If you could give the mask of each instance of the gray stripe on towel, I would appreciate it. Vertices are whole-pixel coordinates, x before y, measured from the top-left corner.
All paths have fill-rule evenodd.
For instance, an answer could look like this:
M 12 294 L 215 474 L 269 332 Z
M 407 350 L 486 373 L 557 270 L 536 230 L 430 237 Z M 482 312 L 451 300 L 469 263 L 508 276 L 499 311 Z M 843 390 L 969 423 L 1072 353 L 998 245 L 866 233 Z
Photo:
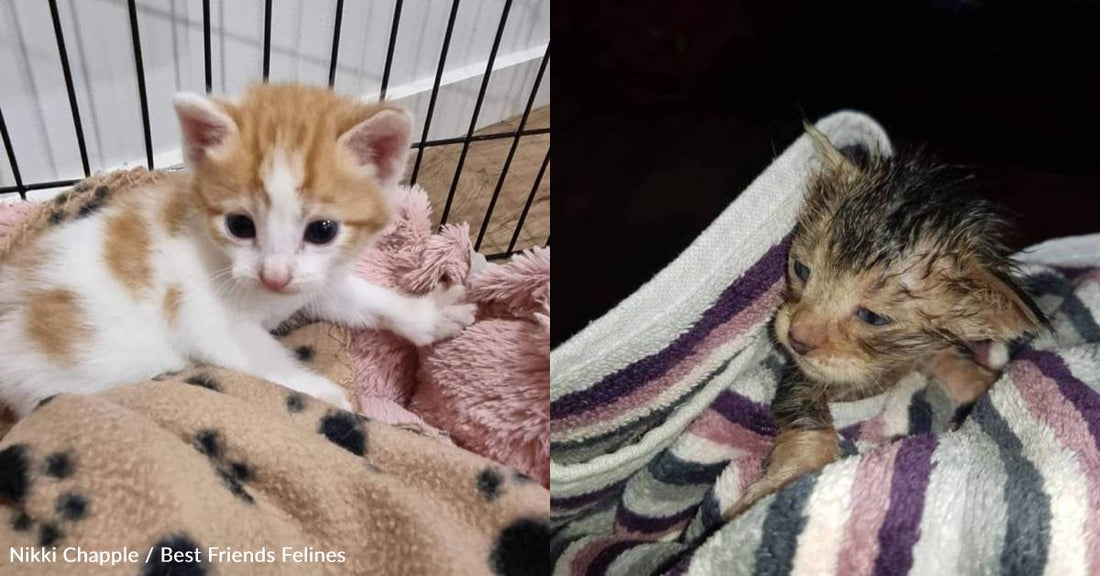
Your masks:
M 1049 543 L 1051 514 L 1049 497 L 1043 492 L 1043 480 L 1035 465 L 1023 455 L 1021 443 L 987 395 L 978 401 L 971 416 L 996 443 L 1008 476 L 1004 486 L 1004 498 L 1006 502 L 1007 524 L 1000 560 L 1002 573 L 1011 576 L 1030 576 L 1043 573 L 1047 560 Z
M 817 472 L 802 477 L 775 495 L 771 503 L 762 530 L 767 537 L 755 551 L 755 576 L 783 576 L 790 573 L 798 546 L 798 538 L 806 524 L 805 507 L 821 472 Z

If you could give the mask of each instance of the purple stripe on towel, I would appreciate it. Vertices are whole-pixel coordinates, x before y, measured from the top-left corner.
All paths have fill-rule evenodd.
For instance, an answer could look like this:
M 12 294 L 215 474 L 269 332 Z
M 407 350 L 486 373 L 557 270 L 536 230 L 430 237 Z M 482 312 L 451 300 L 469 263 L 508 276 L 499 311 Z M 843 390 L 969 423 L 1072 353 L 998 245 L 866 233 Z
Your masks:
M 622 490 L 629 478 L 619 481 L 595 491 L 574 496 L 566 497 L 551 498 L 551 508 L 555 510 L 561 510 L 582 507 L 597 502 Z
M 651 516 L 635 513 L 621 504 L 616 513 L 616 524 L 634 534 L 643 534 L 660 535 L 665 533 L 678 524 L 685 523 L 693 516 L 697 508 L 693 505 L 670 516 Z
M 854 442 L 860 439 L 860 434 L 863 422 L 858 422 L 838 430 L 839 435 Z
M 721 392 L 710 408 L 722 415 L 725 419 L 746 429 L 764 436 L 773 436 L 776 432 L 773 418 L 768 405 L 754 401 L 742 395 L 733 392 L 727 389 Z
M 598 553 L 585 570 L 585 575 L 601 575 L 605 574 L 612 563 L 623 553 L 632 548 L 650 542 L 645 540 L 623 540 L 612 543 Z M 531 567 L 538 570 L 542 567 Z
M 931 433 L 905 439 L 896 457 L 890 495 L 890 502 L 887 514 L 878 532 L 879 552 L 875 562 L 873 575 L 878 576 L 901 576 L 909 573 L 913 562 L 913 548 L 920 536 L 920 521 L 922 517 L 926 491 L 933 466 L 931 459 L 938 442 L 937 437 Z
M 1096 270 L 1092 267 L 1053 266 L 1051 267 L 1055 270 L 1067 278 L 1066 279 L 1072 282 L 1084 274 Z
M 631 364 L 621 370 L 611 374 L 589 388 L 568 393 L 551 403 L 551 418 L 562 418 L 596 408 L 632 392 L 645 383 L 661 376 L 689 354 L 714 329 L 744 309 L 765 293 L 783 274 L 788 244 L 785 240 L 772 248 L 729 287 L 725 290 L 719 298 L 688 331 L 682 334 L 668 346 L 658 352 Z
M 1100 451 L 1100 394 L 1072 374 L 1064 359 L 1055 353 L 1025 348 L 1018 353 L 1017 358 L 1029 361 L 1039 368 L 1042 374 L 1056 382 L 1061 393 L 1081 415 L 1086 424 L 1096 446 Z

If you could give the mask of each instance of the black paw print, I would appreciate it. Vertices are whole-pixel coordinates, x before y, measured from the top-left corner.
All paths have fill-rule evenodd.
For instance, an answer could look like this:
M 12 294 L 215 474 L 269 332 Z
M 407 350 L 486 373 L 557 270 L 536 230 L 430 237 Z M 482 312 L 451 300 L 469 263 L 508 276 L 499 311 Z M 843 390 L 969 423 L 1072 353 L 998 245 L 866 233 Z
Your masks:
M 513 576 L 541 574 L 550 574 L 549 539 L 549 526 L 545 520 L 533 518 L 521 518 L 506 526 L 498 536 L 489 557 L 489 564 L 493 573 L 503 576 Z
M 28 532 L 38 525 L 38 545 L 44 547 L 53 545 L 63 537 L 63 524 L 82 521 L 88 514 L 91 508 L 89 500 L 81 494 L 70 491 L 62 493 L 55 501 L 54 510 L 57 518 L 37 520 L 26 510 L 25 504 L 33 479 L 30 447 L 24 444 L 17 444 L 0 451 L 0 499 L 12 503 L 14 512 L 10 520 L 11 529 L 20 532 Z M 55 481 L 63 481 L 71 477 L 75 470 L 75 460 L 71 452 L 55 452 L 46 456 L 42 464 L 42 477 L 51 478 Z
M 332 410 L 328 412 L 321 420 L 318 431 L 332 442 L 358 456 L 364 456 L 366 452 L 366 434 L 363 424 L 364 420 L 349 412 Z
M 244 486 L 253 476 L 252 468 L 243 462 L 230 460 L 225 457 L 221 436 L 218 431 L 210 429 L 203 429 L 196 434 L 194 444 L 197 450 L 209 457 L 218 477 L 231 493 L 240 500 L 250 504 L 254 503 L 254 499 Z

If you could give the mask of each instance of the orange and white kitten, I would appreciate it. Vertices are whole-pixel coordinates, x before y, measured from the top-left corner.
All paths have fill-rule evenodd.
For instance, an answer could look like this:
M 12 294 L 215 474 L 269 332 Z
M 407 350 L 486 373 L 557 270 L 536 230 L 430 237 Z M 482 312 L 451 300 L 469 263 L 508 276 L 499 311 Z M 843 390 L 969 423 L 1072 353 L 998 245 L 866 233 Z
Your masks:
M 261 377 L 348 409 L 342 388 L 305 367 L 268 332 L 301 310 L 315 318 L 357 327 L 386 328 L 420 346 L 455 334 L 474 320 L 474 305 L 464 304 L 461 286 L 415 298 L 367 282 L 352 272 L 358 255 L 390 220 L 389 199 L 403 174 L 411 141 L 411 117 L 405 110 L 388 104 L 364 104 L 340 97 L 327 90 L 294 85 L 255 85 L 234 101 L 181 93 L 175 100 L 189 171 L 164 175 L 149 186 L 117 193 L 104 187 L 68 200 L 81 204 L 68 211 L 55 210 L 49 227 L 16 248 L 18 252 L 0 263 L 0 346 L 7 359 L 0 363 L 0 399 L 22 417 L 44 398 L 61 393 L 87 394 L 184 368 L 191 362 L 207 363 Z

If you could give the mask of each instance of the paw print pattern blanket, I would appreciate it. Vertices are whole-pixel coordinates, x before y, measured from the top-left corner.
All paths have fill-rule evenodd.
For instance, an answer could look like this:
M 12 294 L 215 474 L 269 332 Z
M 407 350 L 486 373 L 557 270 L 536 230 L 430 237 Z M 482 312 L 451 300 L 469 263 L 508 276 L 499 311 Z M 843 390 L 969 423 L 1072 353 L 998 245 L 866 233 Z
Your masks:
M 552 352 L 551 415 L 552 557 L 557 575 L 742 574 L 780 575 L 1007 574 L 1097 574 L 1100 564 L 1100 236 L 1084 243 L 1068 240 L 1070 256 L 1045 248 L 1024 256 L 1030 289 L 1053 321 L 1054 332 L 1014 349 L 1001 380 L 970 409 L 961 409 L 915 374 L 883 396 L 830 406 L 840 434 L 842 459 L 761 501 L 728 524 L 720 516 L 759 476 L 775 430 L 768 408 L 782 361 L 766 330 L 782 286 L 786 244 L 810 164 L 810 144 L 805 136 L 783 153 L 678 260 L 613 311 Z M 884 132 L 866 116 L 842 111 L 817 126 L 840 145 L 890 151 Z
M 214 367 L 200 366 L 89 396 L 58 395 L 42 402 L 30 415 L 15 424 L 0 425 L 0 575 L 109 574 L 141 575 L 326 574 L 528 574 L 533 567 L 547 568 L 549 492 L 524 475 L 425 434 L 381 424 L 262 380 Z M 280 339 L 304 362 L 337 382 L 351 383 L 346 331 L 325 323 L 298 321 L 280 327 Z M 136 185 L 157 174 L 139 171 L 108 175 L 55 203 L 59 210 L 95 200 L 95 187 Z M 44 224 L 50 212 L 40 210 L 6 238 L 6 249 Z
M 0 574 L 189 574 L 518 574 L 533 562 L 545 562 L 547 492 L 540 485 L 515 472 L 437 440 L 370 421 L 270 383 L 220 369 L 201 367 L 90 396 L 57 395 L 13 427 L 0 443 Z M 131 556 L 106 565 L 79 553 L 132 551 Z M 33 551 L 56 551 L 44 560 Z

